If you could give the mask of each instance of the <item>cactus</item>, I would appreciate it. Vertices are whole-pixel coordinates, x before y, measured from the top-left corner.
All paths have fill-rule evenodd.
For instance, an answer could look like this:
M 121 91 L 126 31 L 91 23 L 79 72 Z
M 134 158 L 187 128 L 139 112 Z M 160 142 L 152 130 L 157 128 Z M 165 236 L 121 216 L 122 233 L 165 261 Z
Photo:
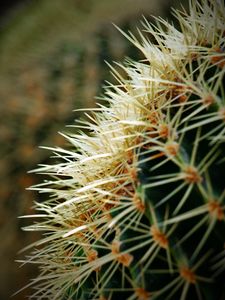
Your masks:
M 40 275 L 30 283 L 36 288 L 31 298 L 46 299 L 140 299 L 191 299 L 222 300 L 225 296 L 225 251 L 224 247 L 225 239 L 225 157 L 225 92 L 224 88 L 225 54 L 225 7 L 223 1 L 190 0 L 189 12 L 174 10 L 174 14 L 177 19 L 177 28 L 158 17 L 156 27 L 144 20 L 143 24 L 146 35 L 139 31 L 139 39 L 130 33 L 123 33 L 145 56 L 144 60 L 137 62 L 130 60 L 118 65 L 128 76 L 122 76 L 117 68 L 111 67 L 118 84 L 108 84 L 105 88 L 104 99 L 108 104 L 100 104 L 97 110 L 87 114 L 88 120 L 79 120 L 78 126 L 83 132 L 64 135 L 71 145 L 71 149 L 52 148 L 57 162 L 52 165 L 42 165 L 35 171 L 49 175 L 48 180 L 31 188 L 51 195 L 47 201 L 36 203 L 37 214 L 33 217 L 41 219 L 26 229 L 44 232 L 43 239 L 33 245 L 35 249 L 27 260 L 39 265 Z

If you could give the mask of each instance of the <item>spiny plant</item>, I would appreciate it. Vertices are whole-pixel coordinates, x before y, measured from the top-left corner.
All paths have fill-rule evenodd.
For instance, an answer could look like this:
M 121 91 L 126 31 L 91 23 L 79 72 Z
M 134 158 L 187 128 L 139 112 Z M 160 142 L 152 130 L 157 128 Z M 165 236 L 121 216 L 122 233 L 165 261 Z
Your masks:
M 76 126 L 82 130 L 79 134 L 63 135 L 72 144 L 70 151 L 59 148 L 52 149 L 59 162 L 53 165 L 43 165 L 35 171 L 49 175 L 49 180 L 31 188 L 50 195 L 47 201 L 36 203 L 37 214 L 33 217 L 41 219 L 26 229 L 33 231 L 43 231 L 43 239 L 35 243 L 33 252 L 28 258 L 29 262 L 39 264 L 40 276 L 31 282 L 35 289 L 32 299 L 128 299 L 132 300 L 161 299 L 225 299 L 225 248 L 225 156 L 225 89 L 225 7 L 223 1 L 189 0 L 189 12 L 174 10 L 178 28 L 158 17 L 156 25 L 151 25 L 144 19 L 143 24 L 146 35 L 139 31 L 139 39 L 131 33 L 122 33 L 144 54 L 145 59 L 137 62 L 130 60 L 118 65 L 128 75 L 123 77 L 116 68 L 111 67 L 118 84 L 107 84 L 104 95 L 107 105 L 100 104 L 98 109 L 87 114 L 87 120 L 80 120 Z

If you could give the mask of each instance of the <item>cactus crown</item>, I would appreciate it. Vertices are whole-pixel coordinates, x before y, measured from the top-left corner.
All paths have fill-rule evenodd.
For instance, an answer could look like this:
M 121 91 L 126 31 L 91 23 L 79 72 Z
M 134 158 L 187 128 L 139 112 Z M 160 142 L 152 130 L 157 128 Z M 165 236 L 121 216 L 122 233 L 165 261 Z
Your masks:
M 55 156 L 61 160 L 58 164 L 41 166 L 38 171 L 49 175 L 51 179 L 32 188 L 50 194 L 49 200 L 35 204 L 40 221 L 30 226 L 29 230 L 44 231 L 44 238 L 35 244 L 35 249 L 28 261 L 40 264 L 40 276 L 32 281 L 36 289 L 32 298 L 45 299 L 183 299 L 222 299 L 225 295 L 224 283 L 225 267 L 225 186 L 224 182 L 225 172 L 224 144 L 225 136 L 225 92 L 224 88 L 225 56 L 225 9 L 223 1 L 194 1 L 190 2 L 189 13 L 184 10 L 174 12 L 179 24 L 179 30 L 160 18 L 156 28 L 145 20 L 143 24 L 145 31 L 154 38 L 153 42 L 141 33 L 138 40 L 133 34 L 123 34 L 144 53 L 145 61 L 135 62 L 130 60 L 120 66 L 128 76 L 128 80 L 112 68 L 118 85 L 110 84 L 106 87 L 104 97 L 109 105 L 100 105 L 96 112 L 87 115 L 90 120 L 78 122 L 83 133 L 64 135 L 72 146 L 72 150 L 54 149 Z

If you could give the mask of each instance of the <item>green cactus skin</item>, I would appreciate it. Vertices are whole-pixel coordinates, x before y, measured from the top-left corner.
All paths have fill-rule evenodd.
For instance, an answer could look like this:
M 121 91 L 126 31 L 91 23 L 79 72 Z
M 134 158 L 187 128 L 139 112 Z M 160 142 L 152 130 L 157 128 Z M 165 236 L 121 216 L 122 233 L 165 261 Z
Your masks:
M 188 299 L 221 300 L 225 298 L 225 156 L 225 87 L 225 8 L 222 1 L 192 1 L 189 6 L 190 12 L 173 11 L 180 25 L 179 31 L 165 21 L 159 19 L 157 28 L 145 21 L 144 26 L 146 33 L 154 37 L 154 44 L 140 32 L 140 42 L 131 34 L 123 34 L 145 54 L 145 60 L 138 62 L 129 61 L 120 67 L 128 74 L 128 79 L 121 76 L 118 71 L 112 68 L 119 84 L 106 86 L 105 99 L 109 104 L 88 115 L 89 120 L 79 122 L 80 128 L 91 132 L 65 136 L 72 146 L 72 150 L 53 149 L 60 164 L 41 166 L 37 171 L 48 175 L 52 178 L 32 188 L 51 195 L 48 201 L 36 204 L 36 209 L 41 212 L 34 216 L 42 220 L 26 229 L 44 232 L 43 239 L 34 245 L 35 249 L 27 260 L 40 265 L 40 275 L 30 283 L 36 288 L 30 299 L 126 299 L 133 300 L 160 299 L 183 300 Z

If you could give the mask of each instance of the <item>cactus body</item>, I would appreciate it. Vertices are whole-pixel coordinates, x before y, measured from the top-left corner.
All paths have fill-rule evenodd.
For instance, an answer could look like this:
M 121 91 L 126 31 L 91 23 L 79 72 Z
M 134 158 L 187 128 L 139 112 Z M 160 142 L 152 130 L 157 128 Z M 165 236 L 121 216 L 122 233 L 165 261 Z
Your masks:
M 182 299 L 225 299 L 225 268 L 225 180 L 225 92 L 224 87 L 225 43 L 225 8 L 222 1 L 190 1 L 190 13 L 174 11 L 181 28 L 177 29 L 159 18 L 157 28 L 144 21 L 145 30 L 154 40 L 154 44 L 140 32 L 140 42 L 131 34 L 125 36 L 144 53 L 145 60 L 138 62 L 129 61 L 120 67 L 129 75 L 125 79 L 114 69 L 114 73 L 119 85 L 109 85 L 105 91 L 105 97 L 110 106 L 100 106 L 99 111 L 89 116 L 90 121 L 82 121 L 80 127 L 91 132 L 66 136 L 74 149 L 68 150 L 54 149 L 56 155 L 62 162 L 49 166 L 41 166 L 40 170 L 53 178 L 33 188 L 52 194 L 48 201 L 36 204 L 41 221 L 29 227 L 30 230 L 44 231 L 44 238 L 39 242 L 30 260 L 40 264 L 40 276 L 32 281 L 36 288 L 33 297 L 40 299 Z

